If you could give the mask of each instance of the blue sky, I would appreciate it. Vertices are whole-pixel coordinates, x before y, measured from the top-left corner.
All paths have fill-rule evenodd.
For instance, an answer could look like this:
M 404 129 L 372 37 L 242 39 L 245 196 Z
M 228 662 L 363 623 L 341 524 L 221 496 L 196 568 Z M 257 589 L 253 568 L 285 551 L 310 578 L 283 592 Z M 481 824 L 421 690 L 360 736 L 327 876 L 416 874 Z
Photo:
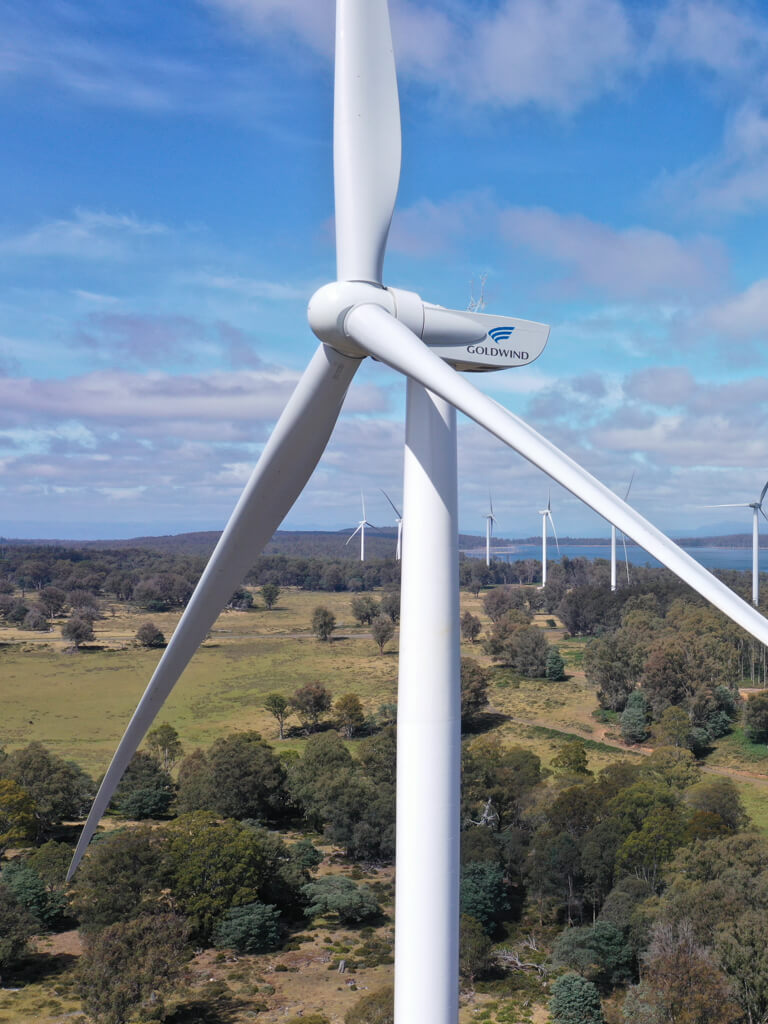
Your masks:
M 0 536 L 113 537 L 222 527 L 283 404 L 316 344 L 306 325 L 306 301 L 315 288 L 334 277 L 331 144 L 333 10 L 330 0 L 143 0 L 117 5 L 74 0 L 0 1 Z M 552 324 L 548 349 L 533 366 L 472 379 L 621 493 L 634 470 L 633 504 L 672 533 L 711 525 L 713 532 L 741 526 L 739 510 L 704 511 L 703 504 L 754 500 L 768 476 L 768 216 L 768 16 L 763 5 L 712 0 L 624 3 L 614 0 L 391 0 L 404 129 L 403 173 L 384 281 L 417 291 L 427 300 L 463 309 L 485 274 L 486 310 Z M 362 487 L 372 522 L 390 521 L 379 487 L 401 497 L 404 383 L 386 367 L 370 363 L 356 376 L 331 446 L 285 527 L 335 529 L 357 523 Z M 518 537 L 536 532 L 549 485 L 543 475 L 460 416 L 460 514 L 462 530 L 481 533 L 490 483 L 500 534 Z M 556 486 L 551 497 L 559 534 L 605 535 L 605 523 Z

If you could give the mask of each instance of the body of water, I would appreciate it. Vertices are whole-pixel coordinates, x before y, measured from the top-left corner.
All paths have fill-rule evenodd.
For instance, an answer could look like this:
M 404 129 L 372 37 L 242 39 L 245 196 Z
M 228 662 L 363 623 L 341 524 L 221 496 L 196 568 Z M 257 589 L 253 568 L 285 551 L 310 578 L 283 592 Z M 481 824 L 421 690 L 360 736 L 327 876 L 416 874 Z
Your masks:
M 683 549 L 708 569 L 752 570 L 752 549 L 747 548 L 692 547 Z M 610 560 L 610 546 L 561 544 L 559 557 L 555 544 L 550 541 L 547 548 L 548 561 L 556 561 L 563 556 L 570 558 L 582 557 L 592 559 L 600 558 Z M 541 556 L 541 544 L 520 544 L 513 547 L 502 548 L 497 551 L 491 550 L 492 558 L 512 562 L 519 560 L 534 559 L 539 560 Z M 627 554 L 630 564 L 660 567 L 660 563 L 637 546 L 627 544 Z M 471 550 L 464 549 L 464 555 L 485 558 L 485 547 Z M 624 549 L 619 539 L 617 546 L 617 561 L 621 567 L 624 563 Z

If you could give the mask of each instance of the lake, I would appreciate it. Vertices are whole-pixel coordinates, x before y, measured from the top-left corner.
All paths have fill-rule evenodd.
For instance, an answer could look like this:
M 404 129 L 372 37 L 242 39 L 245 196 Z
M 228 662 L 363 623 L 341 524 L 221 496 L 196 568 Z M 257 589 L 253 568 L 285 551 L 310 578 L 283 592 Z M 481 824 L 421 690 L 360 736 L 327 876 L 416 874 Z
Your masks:
M 752 548 L 684 547 L 684 550 L 708 569 L 752 570 Z M 610 546 L 561 544 L 559 557 L 555 544 L 550 540 L 547 549 L 548 561 L 556 561 L 563 556 L 570 558 L 610 559 Z M 518 544 L 513 546 L 506 546 L 497 551 L 491 550 L 492 558 L 511 562 L 527 559 L 541 559 L 541 544 Z M 637 546 L 627 544 L 627 554 L 630 564 L 660 567 L 660 563 Z M 485 547 L 470 550 L 464 549 L 464 554 L 470 557 L 485 557 L 485 548 Z M 620 566 L 624 564 L 624 550 L 620 540 L 617 545 L 617 560 Z

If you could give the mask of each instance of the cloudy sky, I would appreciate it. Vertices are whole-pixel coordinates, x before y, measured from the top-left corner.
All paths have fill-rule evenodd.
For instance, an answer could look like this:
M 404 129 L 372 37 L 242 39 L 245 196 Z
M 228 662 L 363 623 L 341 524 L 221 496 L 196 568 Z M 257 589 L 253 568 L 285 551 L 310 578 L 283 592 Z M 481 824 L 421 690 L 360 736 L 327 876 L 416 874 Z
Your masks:
M 86 0 L 0 0 L 0 535 L 13 537 L 115 537 L 222 527 L 276 417 L 316 344 L 306 325 L 306 298 L 334 274 L 331 146 L 332 0 L 140 0 L 118 5 Z M 444 305 L 464 309 L 484 275 L 486 310 L 551 323 L 550 344 L 535 365 L 472 379 L 621 493 L 634 469 L 633 504 L 664 529 L 740 527 L 740 513 L 702 510 L 707 503 L 753 500 L 768 476 L 768 19 L 764 4 L 723 0 L 392 0 L 404 129 L 404 168 L 384 279 Z M 357 522 L 361 487 L 374 523 L 391 520 L 379 487 L 401 499 L 404 383 L 387 368 L 370 363 L 356 376 L 331 446 L 305 493 L 284 524 L 287 528 L 339 528 Z M 463 418 L 460 424 L 461 528 L 480 533 L 491 484 L 500 533 L 514 537 L 536 532 L 549 481 Z M 556 486 L 551 495 L 559 533 L 605 535 L 606 524 Z

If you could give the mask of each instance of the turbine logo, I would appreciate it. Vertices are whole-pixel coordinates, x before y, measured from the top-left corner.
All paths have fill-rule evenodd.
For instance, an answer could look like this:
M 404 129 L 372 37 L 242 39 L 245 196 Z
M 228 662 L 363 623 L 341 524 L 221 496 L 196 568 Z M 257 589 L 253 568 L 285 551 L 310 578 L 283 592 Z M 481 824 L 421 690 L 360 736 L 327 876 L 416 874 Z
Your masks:
M 499 343 L 508 340 L 514 330 L 514 326 L 501 326 L 490 330 L 487 332 L 494 342 Z

